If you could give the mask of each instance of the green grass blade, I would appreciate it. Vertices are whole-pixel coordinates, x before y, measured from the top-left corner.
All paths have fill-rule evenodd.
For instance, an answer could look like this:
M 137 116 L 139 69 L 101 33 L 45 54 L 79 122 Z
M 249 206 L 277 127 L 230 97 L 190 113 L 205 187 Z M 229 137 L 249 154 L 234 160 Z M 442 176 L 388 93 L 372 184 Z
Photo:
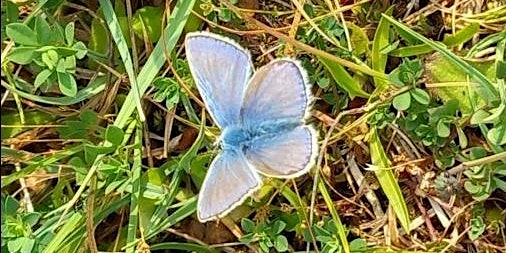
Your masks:
M 339 239 L 340 239 L 344 252 L 349 253 L 351 252 L 349 244 L 347 240 L 346 231 L 343 225 L 335 208 L 334 204 L 330 195 L 323 180 L 319 180 L 318 183 L 318 187 L 327 206 L 335 223 Z
M 52 105 L 66 106 L 75 104 L 83 101 L 101 92 L 105 89 L 106 85 L 106 77 L 99 77 L 89 83 L 87 87 L 78 91 L 74 97 L 66 97 L 68 96 L 60 97 L 51 97 L 34 95 L 29 93 L 24 92 L 14 88 L 9 84 L 5 82 L 1 82 L 4 87 L 10 91 L 26 99 L 33 101 L 47 104 Z
M 178 1 L 172 12 L 172 14 L 168 21 L 168 25 L 164 30 L 161 37 L 147 61 L 141 70 L 137 78 L 138 88 L 139 93 L 143 94 L 151 83 L 167 59 L 166 58 L 174 48 L 182 32 L 188 17 L 190 14 L 196 0 L 187 0 L 183 1 Z M 122 107 L 113 125 L 123 128 L 127 120 L 131 115 L 135 107 L 135 105 L 131 103 L 125 103 Z M 132 101 L 135 95 L 132 90 L 130 91 L 125 101 Z
M 195 213 L 197 206 L 197 198 L 196 196 L 186 200 L 182 206 L 171 214 L 171 215 L 159 223 L 151 227 L 151 231 L 144 237 L 147 239 L 149 239 L 155 236 L 164 231 L 175 224 L 184 219 Z
M 390 169 L 390 162 L 385 152 L 378 136 L 376 128 L 372 127 L 370 131 L 370 138 L 369 142 L 372 164 L 380 169 L 375 170 L 375 174 L 380 184 L 383 191 L 387 197 L 395 212 L 402 226 L 406 233 L 409 233 L 410 221 L 408 209 L 400 188 L 394 174 Z
M 73 231 L 78 230 L 79 226 L 83 220 L 83 216 L 79 213 L 75 213 L 67 220 L 66 220 L 65 224 L 52 239 L 44 250 L 43 253 L 47 253 L 60 252 L 61 248 L 65 245 L 61 245 Z
M 127 232 L 127 237 L 126 241 L 127 245 L 130 244 L 135 245 L 138 223 L 139 225 L 139 200 L 142 194 L 141 189 L 141 176 L 142 154 L 142 139 L 143 133 L 141 127 L 143 123 L 138 123 L 137 125 L 134 144 L 135 148 L 134 151 L 134 155 L 132 167 L 132 192 L 130 196 L 130 210 L 128 227 Z M 126 253 L 132 253 L 135 251 L 135 247 L 130 247 L 126 249 Z
M 365 98 L 369 98 L 369 94 L 363 90 L 360 84 L 357 80 L 353 79 L 351 75 L 346 71 L 344 67 L 335 62 L 328 59 L 319 57 L 319 59 L 331 74 L 333 78 L 339 87 L 346 91 L 350 97 L 350 98 L 354 98 L 356 96 Z
M 2 190 L 6 185 L 7 186 L 23 177 L 27 176 L 35 171 L 40 168 L 44 168 L 58 161 L 73 155 L 83 150 L 84 145 L 79 145 L 68 149 L 54 154 L 37 162 L 27 166 L 20 170 L 6 176 L 1 180 L 1 186 Z
M 459 45 L 468 41 L 478 32 L 479 28 L 479 24 L 473 23 L 460 30 L 454 35 L 448 36 L 444 39 L 442 43 L 450 47 Z M 412 56 L 429 53 L 435 50 L 430 45 L 424 44 L 420 44 L 422 45 L 418 45 L 403 47 L 394 50 L 389 54 L 396 57 L 407 57 Z
M 166 53 L 169 54 L 175 46 L 182 32 L 187 19 L 196 0 L 189 0 L 187 1 L 178 1 L 168 22 L 168 24 L 162 36 L 141 71 L 137 79 L 137 83 L 141 84 L 139 87 L 139 93 L 143 94 L 146 90 L 166 60 Z M 92 176 L 97 170 L 103 155 L 98 155 L 81 185 L 74 196 L 66 205 L 59 208 L 52 212 L 58 212 L 62 210 L 62 215 L 69 211 L 72 206 L 76 203 L 80 196 L 84 191 Z M 114 123 L 114 125 L 122 129 L 128 121 L 135 107 L 135 104 L 126 102 L 123 105 Z M 130 91 L 125 101 L 133 101 L 134 91 Z M 106 143 L 103 143 L 104 146 L 110 144 Z
M 390 34 L 390 24 L 382 17 L 380 20 L 374 36 L 372 48 L 372 53 L 371 57 L 372 65 L 372 69 L 382 73 L 386 72 L 385 71 L 388 55 L 383 53 L 381 51 L 391 43 L 389 38 Z M 385 90 L 387 90 L 389 85 L 388 81 L 380 78 L 374 77 L 374 81 L 377 91 L 374 93 L 380 93 Z M 387 15 L 392 13 L 393 7 L 391 7 L 386 11 Z
M 167 243 L 163 243 L 155 244 L 150 246 L 150 250 L 181 250 L 189 252 L 203 252 L 214 253 L 218 252 L 217 250 L 206 246 L 195 244 L 190 243 L 172 242 L 165 242 Z
M 145 117 L 143 112 L 140 98 L 144 91 L 141 93 L 138 86 L 137 82 L 137 78 L 135 74 L 131 57 L 128 47 L 127 43 L 122 33 L 120 25 L 113 8 L 112 3 L 108 0 L 99 0 L 101 6 L 104 13 L 104 17 L 106 21 L 113 39 L 114 39 L 121 57 L 130 81 L 132 88 L 131 93 L 140 118 L 141 122 L 145 122 Z M 131 100 L 126 100 L 125 103 L 131 103 Z
M 461 69 L 466 72 L 481 85 L 481 89 L 479 90 L 478 94 L 483 97 L 486 101 L 491 102 L 499 100 L 499 95 L 497 91 L 491 81 L 484 75 L 476 69 L 471 66 L 471 65 L 460 58 L 448 49 L 447 49 L 445 45 L 439 42 L 436 42 L 429 39 L 416 32 L 405 25 L 397 21 L 393 18 L 389 16 L 382 14 L 382 16 L 399 29 L 426 44 L 430 46 L 435 50 L 454 64 Z
M 168 221 L 164 217 L 169 207 L 172 203 L 176 195 L 180 189 L 179 186 L 181 179 L 186 171 L 190 170 L 191 161 L 197 156 L 197 153 L 201 146 L 204 138 L 205 120 L 205 114 L 203 114 L 201 122 L 202 122 L 200 129 L 199 134 L 193 144 L 190 148 L 185 154 L 181 156 L 176 169 L 172 175 L 171 181 L 169 185 L 169 191 L 167 195 L 162 202 L 155 211 L 153 215 L 151 220 L 151 224 L 164 224 Z M 152 226 L 149 232 L 149 234 L 162 232 L 157 229 L 160 227 L 154 227 Z M 192 212 L 193 214 L 196 210 L 196 205 Z M 174 225 L 169 223 L 167 226 Z

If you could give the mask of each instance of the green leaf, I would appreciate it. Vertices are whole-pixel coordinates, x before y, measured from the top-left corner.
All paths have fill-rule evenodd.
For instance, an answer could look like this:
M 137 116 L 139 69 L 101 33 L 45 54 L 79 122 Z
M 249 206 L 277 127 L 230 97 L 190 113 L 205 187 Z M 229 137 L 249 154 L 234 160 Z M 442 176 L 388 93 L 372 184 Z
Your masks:
M 72 48 L 77 50 L 77 54 L 76 52 L 75 56 L 77 59 L 81 59 L 85 57 L 87 53 L 87 49 L 84 43 L 80 41 L 79 41 L 72 45 Z
M 440 54 L 436 53 L 424 59 L 425 72 L 424 76 L 427 80 L 426 83 L 454 83 L 460 85 L 452 85 L 448 86 L 444 85 L 429 88 L 431 92 L 441 99 L 443 103 L 455 99 L 459 101 L 461 112 L 466 115 L 474 114 L 476 108 L 485 107 L 486 101 L 479 96 L 473 95 L 477 92 L 481 92 L 477 88 L 476 82 L 469 79 L 469 74 L 456 66 L 449 60 L 443 57 Z M 492 80 L 495 74 L 495 70 L 493 62 L 470 62 L 470 65 L 478 70 Z
M 44 69 L 37 75 L 35 80 L 34 83 L 35 88 L 37 88 L 47 80 L 48 78 L 53 72 L 48 69 Z
M 71 74 L 67 73 L 65 73 L 57 72 L 58 82 L 60 91 L 65 95 L 71 97 L 75 97 L 77 92 L 77 84 L 74 78 Z
M 66 219 L 64 225 L 59 229 L 57 233 L 50 242 L 47 246 L 42 252 L 47 253 L 60 252 L 60 249 L 64 246 L 64 242 L 71 233 L 76 230 L 81 226 L 83 226 L 82 222 L 83 220 L 83 216 L 79 213 L 73 213 L 71 216 Z
M 350 253 L 350 248 L 347 240 L 346 231 L 343 224 L 342 223 L 335 207 L 332 199 L 323 180 L 319 180 L 318 183 L 318 188 L 329 210 L 332 217 L 334 227 L 337 232 L 337 235 L 340 241 L 345 253 Z
M 19 113 L 4 112 L 2 113 L 1 122 L 2 125 L 20 125 L 20 127 L 8 127 L 2 128 L 1 135 L 2 139 L 12 138 L 26 131 L 31 129 L 22 127 L 21 128 L 22 123 L 21 122 Z M 55 114 L 47 113 L 43 111 L 33 110 L 35 111 L 24 111 L 25 120 L 24 124 L 33 125 L 41 125 L 50 124 L 55 118 Z
M 438 136 L 445 138 L 449 136 L 450 134 L 450 124 L 444 120 L 439 120 L 437 124 L 437 132 Z
M 67 73 L 73 73 L 75 72 L 76 64 L 76 57 L 74 56 L 69 56 L 64 59 L 64 69 L 65 69 Z
M 350 248 L 353 253 L 368 252 L 370 251 L 365 240 L 360 238 L 357 238 L 350 242 Z
M 255 223 L 252 221 L 246 218 L 243 218 L 241 221 L 241 226 L 243 230 L 247 233 L 251 233 L 255 231 Z
M 16 89 L 8 84 L 4 86 L 12 92 L 22 97 L 36 102 L 54 105 L 70 105 L 78 103 L 95 95 L 101 92 L 105 89 L 106 81 L 106 77 L 99 77 L 91 81 L 85 88 L 78 91 L 74 97 L 63 97 L 45 96 L 41 96 L 35 95 Z
M 134 95 L 133 100 L 137 109 L 138 116 L 140 117 L 141 121 L 144 121 L 145 119 L 140 99 L 143 93 L 139 90 L 138 85 L 137 78 L 132 61 L 130 53 L 128 47 L 127 42 L 121 30 L 121 27 L 117 18 L 114 12 L 110 1 L 106 0 L 99 0 L 101 6 L 107 23 L 113 39 L 114 39 L 125 68 L 128 75 L 130 84 Z
M 135 13 L 132 18 L 132 28 L 134 32 L 139 39 L 144 39 L 144 30 L 148 37 L 151 42 L 155 42 L 159 40 L 161 33 L 161 28 L 164 10 L 162 8 L 158 7 L 149 6 L 145 6 L 145 7 L 138 9 Z
M 393 106 L 398 110 L 406 110 L 410 107 L 411 103 L 411 96 L 409 92 L 405 92 L 397 96 L 393 99 Z
M 479 23 L 471 23 L 471 24 L 458 31 L 454 35 L 446 36 L 442 43 L 448 46 L 456 46 L 460 44 L 464 43 L 469 40 L 475 35 L 479 28 Z M 425 44 L 418 45 L 408 46 L 394 50 L 391 53 L 392 56 L 401 57 L 407 57 L 412 56 L 429 53 L 435 50 L 429 45 Z
M 273 224 L 272 227 L 274 234 L 278 234 L 281 233 L 286 226 L 286 223 L 280 220 L 276 220 Z
M 491 123 L 493 122 L 484 120 L 490 117 L 490 113 L 487 112 L 483 110 L 478 110 L 473 114 L 471 118 L 470 123 L 474 125 L 476 124 Z
M 2 3 L 3 6 L 1 7 L 5 7 L 5 14 L 2 15 L 2 34 L 4 31 L 4 25 L 6 25 L 12 23 L 17 22 L 19 17 L 19 10 L 17 5 L 11 1 L 6 1 Z
M 2 195 L 2 215 L 15 215 L 19 206 L 19 202 L 14 198 L 9 195 L 7 197 L 3 197 Z
M 117 146 L 121 144 L 123 142 L 124 134 L 123 130 L 113 125 L 109 125 L 106 130 L 105 135 L 105 139 L 110 142 L 114 145 Z
M 419 88 L 415 88 L 411 90 L 410 91 L 411 95 L 415 100 L 421 104 L 426 105 L 428 105 L 430 102 L 430 97 L 428 93 L 426 91 Z
M 24 237 L 23 237 L 19 239 L 23 239 L 22 242 L 22 246 L 20 250 L 20 253 L 32 253 L 35 245 L 35 239 L 28 238 Z
M 26 213 L 22 218 L 23 223 L 24 223 L 30 227 L 33 227 L 39 220 L 42 215 L 40 214 L 42 213 L 33 212 L 31 213 Z
M 491 129 L 490 130 L 487 135 L 487 136 L 491 142 L 497 145 L 502 145 L 506 144 L 506 127 L 503 123 L 503 125 L 498 125 Z
M 319 57 L 318 59 L 321 61 L 326 68 L 331 74 L 338 86 L 347 92 L 350 98 L 359 97 L 368 98 L 369 94 L 363 90 L 360 84 L 357 80 L 353 79 L 351 75 L 344 69 L 344 67 L 334 62 L 324 58 Z
M 70 47 L 73 43 L 74 39 L 74 33 L 75 27 L 74 29 L 74 24 L 75 23 L 71 22 L 67 24 L 65 28 L 65 37 L 68 44 Z
M 397 21 L 393 18 L 386 15 L 382 14 L 382 16 L 399 29 L 420 41 L 430 46 L 437 51 L 442 55 L 449 60 L 456 66 L 462 70 L 467 73 L 474 79 L 479 82 L 480 86 L 480 92 L 477 93 L 489 103 L 499 100 L 499 95 L 497 91 L 491 81 L 484 75 L 475 68 L 474 68 L 468 63 L 463 60 L 456 55 L 443 44 L 439 42 L 435 42 L 431 40 L 424 37 L 405 25 Z
M 504 61 L 498 61 L 496 65 L 496 78 L 499 79 L 506 79 L 506 62 Z
M 26 241 L 24 240 L 29 238 L 21 237 L 19 238 L 14 238 L 13 240 L 9 240 L 7 243 L 7 246 L 8 252 L 18 252 L 22 249 L 21 248 L 25 242 Z
M 38 46 L 37 36 L 35 32 L 29 27 L 26 25 L 22 23 L 12 23 L 6 26 L 6 33 L 9 38 L 16 43 L 21 45 L 30 46 Z
M 188 0 L 186 1 L 178 1 L 173 10 L 167 26 L 162 34 L 164 36 L 159 40 L 164 42 L 157 43 L 153 51 L 137 77 L 137 82 L 139 85 L 139 93 L 143 94 L 152 82 L 159 71 L 166 61 L 166 56 L 170 55 L 178 40 L 194 4 L 196 0 Z M 126 98 L 126 102 L 121 109 L 117 116 L 114 124 L 122 129 L 135 109 L 135 103 L 129 102 L 127 101 L 134 101 L 134 96 L 138 96 L 135 91 L 131 90 Z
M 359 55 L 359 56 L 365 54 L 369 49 L 369 40 L 367 35 L 364 29 L 358 26 L 351 22 L 346 22 L 346 24 L 348 28 L 351 33 L 350 38 L 350 42 L 352 46 L 354 54 Z
M 374 171 L 383 191 L 387 197 L 402 227 L 406 233 L 410 233 L 410 219 L 408 209 L 395 175 L 390 168 L 390 162 L 385 152 L 378 136 L 376 128 L 371 128 L 370 132 L 369 147 L 370 145 L 371 160 L 372 164 L 378 168 L 378 169 Z
M 286 237 L 282 235 L 278 235 L 274 241 L 274 245 L 275 249 L 279 252 L 283 252 L 288 250 L 288 242 Z
M 59 59 L 57 64 L 56 67 L 56 72 L 67 73 L 66 68 L 65 59 Z
M 35 56 L 35 54 L 36 48 L 32 47 L 27 47 L 22 46 L 14 48 L 10 51 L 7 57 L 8 60 L 15 63 L 19 64 L 24 65 L 28 64 L 32 62 Z
M 57 52 L 54 50 L 49 50 L 43 53 L 42 54 L 42 58 L 41 58 L 45 65 L 51 70 L 53 70 L 57 65 L 59 61 L 59 57 Z
M 390 25 L 385 18 L 382 17 L 379 22 L 373 40 L 371 62 L 372 60 L 372 68 L 380 72 L 384 73 L 385 71 L 387 59 L 388 55 L 381 51 L 386 47 L 390 45 Z M 374 78 L 374 82 L 378 93 L 388 88 L 388 81 L 375 77 Z M 391 14 L 393 10 L 393 6 L 386 11 L 387 14 Z
M 51 44 L 52 40 L 52 32 L 53 32 L 48 23 L 42 16 L 36 16 L 35 21 L 35 30 L 37 35 L 38 41 L 40 45 L 47 45 Z
M 172 250 L 176 251 L 191 252 L 214 253 L 219 253 L 216 249 L 203 245 L 189 243 L 175 242 L 163 242 L 165 243 L 161 243 L 150 245 L 150 251 L 174 252 L 170 250 Z
M 459 147 L 460 145 L 461 149 L 465 149 L 466 148 L 468 144 L 468 140 L 466 135 L 462 128 L 461 127 L 457 127 L 458 138 L 459 140 Z
M 476 217 L 470 220 L 471 226 L 471 228 L 468 233 L 469 239 L 474 240 L 478 239 L 479 236 L 483 234 L 483 232 L 485 232 L 486 225 L 484 222 L 482 217 Z

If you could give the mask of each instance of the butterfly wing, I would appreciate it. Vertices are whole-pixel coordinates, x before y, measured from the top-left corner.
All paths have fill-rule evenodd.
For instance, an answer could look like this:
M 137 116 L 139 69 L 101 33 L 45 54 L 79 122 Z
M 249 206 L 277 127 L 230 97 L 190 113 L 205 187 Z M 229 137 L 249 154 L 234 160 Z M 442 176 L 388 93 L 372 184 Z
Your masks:
M 281 59 L 273 61 L 259 69 L 254 75 L 247 87 L 241 112 L 242 121 L 248 128 L 253 129 L 262 124 L 273 121 L 286 120 L 298 122 L 302 122 L 304 118 L 308 113 L 308 109 L 310 100 L 310 93 L 305 71 L 296 61 L 288 59 Z
M 191 72 L 195 80 L 198 89 L 211 116 L 217 124 L 222 129 L 227 126 L 238 122 L 245 88 L 252 71 L 252 65 L 249 53 L 230 39 L 210 33 L 200 32 L 187 34 L 185 43 L 186 53 Z
M 299 176 L 307 172 L 314 164 L 318 147 L 316 133 L 311 126 L 299 126 L 292 130 L 280 133 L 261 136 L 251 141 L 245 150 L 245 155 L 249 162 L 261 173 L 267 176 L 283 178 L 291 178 Z
M 259 176 L 248 163 L 242 152 L 234 150 L 227 149 L 217 156 L 211 164 L 200 191 L 197 207 L 197 211 L 198 219 L 203 222 L 223 217 L 240 204 L 256 190 L 260 187 L 261 183 Z

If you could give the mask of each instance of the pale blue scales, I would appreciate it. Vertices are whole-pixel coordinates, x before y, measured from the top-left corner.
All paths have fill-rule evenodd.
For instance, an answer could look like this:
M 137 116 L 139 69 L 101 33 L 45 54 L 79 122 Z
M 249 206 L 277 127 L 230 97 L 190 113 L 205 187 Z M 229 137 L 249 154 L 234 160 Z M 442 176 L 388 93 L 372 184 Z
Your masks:
M 185 40 L 186 53 L 192 74 L 208 111 L 221 130 L 220 142 L 222 150 L 213 161 L 201 187 L 197 207 L 197 215 L 200 221 L 204 222 L 225 216 L 261 186 L 261 175 L 282 178 L 292 178 L 304 174 L 313 166 L 318 149 L 317 136 L 313 128 L 305 123 L 309 113 L 311 98 L 310 88 L 305 71 L 297 61 L 286 58 L 275 60 L 259 69 L 254 73 L 249 53 L 233 41 L 225 37 L 205 32 L 189 33 Z

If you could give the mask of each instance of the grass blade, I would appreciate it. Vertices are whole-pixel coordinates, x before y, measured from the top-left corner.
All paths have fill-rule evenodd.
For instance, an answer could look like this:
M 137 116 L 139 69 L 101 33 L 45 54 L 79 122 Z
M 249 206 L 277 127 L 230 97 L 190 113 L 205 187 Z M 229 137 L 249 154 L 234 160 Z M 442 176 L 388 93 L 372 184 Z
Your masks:
M 79 213 L 74 213 L 65 223 L 65 224 L 52 239 L 44 250 L 43 253 L 48 253 L 59 252 L 59 250 L 65 245 L 61 245 L 66 239 L 73 231 L 78 230 L 79 226 L 83 220 L 83 216 Z
M 383 191 L 387 197 L 395 212 L 402 226 L 406 233 L 409 233 L 410 221 L 408 209 L 400 188 L 394 174 L 390 169 L 390 162 L 385 152 L 378 136 L 376 128 L 372 127 L 370 131 L 370 137 L 369 142 L 372 164 L 380 169 L 375 170 L 375 174 L 380 184 Z
M 133 101 L 135 102 L 141 122 L 145 122 L 145 117 L 143 112 L 141 103 L 140 98 L 144 92 L 141 93 L 138 86 L 136 76 L 134 70 L 132 61 L 126 41 L 122 33 L 120 25 L 115 13 L 112 5 L 109 0 L 99 0 L 101 6 L 104 13 L 104 17 L 106 21 L 112 36 L 116 44 L 124 65 L 130 81 L 132 88 L 131 92 L 133 97 Z M 129 103 L 130 101 L 126 99 L 125 103 Z
M 28 166 L 20 170 L 8 175 L 1 180 L 1 189 L 9 185 L 13 182 L 32 173 L 38 169 L 43 168 L 49 165 L 53 164 L 58 161 L 73 155 L 83 150 L 84 145 L 79 145 L 68 149 L 61 152 L 56 153 L 50 156 Z
M 19 95 L 19 96 L 32 101 L 43 103 L 51 105 L 56 105 L 63 106 L 72 105 L 83 101 L 101 92 L 105 89 L 106 85 L 106 78 L 101 77 L 89 82 L 87 87 L 78 91 L 74 97 L 63 96 L 65 97 L 51 97 L 34 95 L 29 93 L 24 92 L 20 90 L 16 89 L 9 84 L 3 81 L 1 82 L 4 87 L 15 94 Z
M 340 65 L 335 62 L 328 59 L 319 57 L 319 59 L 331 74 L 338 86 L 347 92 L 351 99 L 356 96 L 365 98 L 369 98 L 369 94 L 363 90 L 360 84 L 357 80 L 353 79 L 351 75 L 346 71 L 344 67 Z
M 167 59 L 166 58 L 175 46 L 182 32 L 188 17 L 190 14 L 196 0 L 187 0 L 183 1 L 178 1 L 174 8 L 171 16 L 168 21 L 168 25 L 164 30 L 161 37 L 147 61 L 141 70 L 137 78 L 138 88 L 139 93 L 143 94 L 151 83 Z M 113 125 L 123 128 L 134 109 L 134 105 L 130 103 L 125 103 L 122 107 Z M 132 101 L 135 95 L 132 90 L 130 91 L 125 101 Z
M 428 45 L 445 57 L 458 67 L 469 74 L 470 76 L 481 84 L 481 90 L 477 93 L 490 103 L 499 99 L 499 95 L 497 91 L 491 81 L 484 75 L 476 69 L 471 66 L 471 65 L 460 58 L 448 49 L 442 43 L 433 41 L 425 37 L 411 29 L 405 25 L 397 21 L 393 18 L 387 15 L 382 14 L 382 16 L 399 29 L 424 43 Z
M 143 133 L 141 128 L 142 124 L 138 122 L 137 124 L 134 147 L 136 147 L 134 150 L 134 160 L 132 166 L 132 192 L 130 196 L 130 210 L 128 227 L 127 231 L 127 235 L 126 244 L 131 244 L 135 246 L 136 237 L 139 218 L 139 200 L 142 194 L 141 189 L 141 176 L 142 154 L 142 137 Z M 126 249 L 126 253 L 133 253 L 136 247 L 130 247 Z
M 334 204 L 330 195 L 327 189 L 323 180 L 319 180 L 318 183 L 318 187 L 331 214 L 333 220 L 334 220 L 339 238 L 341 242 L 343 248 L 346 253 L 351 253 L 349 244 L 347 240 L 346 231 L 343 225 L 335 208 Z
M 448 36 L 444 39 L 442 43 L 450 47 L 458 45 L 464 43 L 473 37 L 479 29 L 479 24 L 473 23 L 464 28 L 459 31 L 454 35 Z M 418 55 L 432 52 L 434 49 L 430 46 L 426 44 L 422 44 L 418 45 L 403 47 L 394 50 L 389 54 L 396 57 L 406 57 Z
M 168 242 L 164 243 L 161 243 L 153 245 L 150 246 L 150 250 L 181 250 L 189 252 L 206 252 L 213 253 L 218 252 L 218 251 L 212 248 L 202 245 L 194 244 L 190 243 L 172 242 Z
M 184 203 L 185 204 L 175 211 L 168 217 L 161 222 L 160 223 L 156 223 L 156 227 L 152 227 L 151 231 L 144 236 L 146 240 L 150 239 L 158 234 L 163 231 L 189 216 L 195 213 L 197 206 L 197 198 L 196 196 L 186 200 Z
M 140 93 L 144 93 L 166 60 L 166 54 L 163 52 L 170 52 L 175 46 L 182 32 L 187 19 L 196 0 L 189 0 L 187 1 L 178 1 L 174 9 L 168 24 L 160 40 L 161 40 L 156 46 L 140 73 L 136 82 L 141 84 L 139 88 Z M 63 210 L 62 215 L 63 217 L 76 202 L 84 191 L 92 176 L 98 168 L 104 155 L 98 155 L 81 185 L 74 196 L 66 205 L 52 212 Z M 131 103 L 124 103 L 113 125 L 123 129 L 135 107 L 135 105 Z M 134 91 L 130 91 L 125 101 L 133 101 Z M 110 145 L 105 143 L 102 145 Z
M 380 72 L 384 73 L 385 71 L 388 55 L 383 53 L 382 54 L 382 50 L 390 44 L 390 40 L 389 36 L 390 32 L 390 24 L 382 17 L 379 22 L 377 29 L 374 36 L 372 48 L 372 53 L 371 57 L 372 65 L 372 69 Z M 380 93 L 388 88 L 389 84 L 387 80 L 381 79 L 374 76 L 374 81 L 377 91 L 374 93 Z M 393 7 L 391 7 L 386 11 L 387 15 L 392 13 Z

